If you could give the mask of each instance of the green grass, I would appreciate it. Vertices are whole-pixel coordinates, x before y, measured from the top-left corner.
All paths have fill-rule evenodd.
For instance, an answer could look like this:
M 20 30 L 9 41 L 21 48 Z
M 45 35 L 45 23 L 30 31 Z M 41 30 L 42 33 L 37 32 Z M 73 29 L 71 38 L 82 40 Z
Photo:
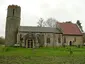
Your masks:
M 5 47 L 0 47 L 0 64 L 8 64 L 6 63 L 11 64 L 85 64 L 85 47 L 78 48 L 76 47 L 68 47 L 62 48 L 64 47 L 49 48 L 37 48 L 33 49 L 29 48 L 21 48 L 11 47 L 7 47 L 3 48 Z M 70 54 L 70 48 L 72 50 L 73 54 Z
M 67 47 L 63 48 L 63 47 L 49 48 L 34 48 L 36 49 L 28 48 L 23 48 L 9 47 L 5 47 L 7 48 L 1 47 L 0 50 L 1 54 L 0 52 L 0 55 L 11 56 L 17 56 L 15 55 L 20 56 L 18 55 L 23 56 L 69 56 L 70 54 L 70 48 L 72 50 L 73 54 L 71 55 L 78 56 L 76 55 L 80 56 L 78 55 L 84 56 L 85 54 L 85 47 L 80 48 L 74 47 Z

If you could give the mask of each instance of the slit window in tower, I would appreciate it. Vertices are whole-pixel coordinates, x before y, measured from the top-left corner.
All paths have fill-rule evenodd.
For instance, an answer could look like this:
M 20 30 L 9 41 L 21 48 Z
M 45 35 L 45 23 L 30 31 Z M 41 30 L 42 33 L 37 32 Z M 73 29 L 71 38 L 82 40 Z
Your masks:
M 13 9 L 13 15 L 14 17 L 14 13 L 15 9 Z

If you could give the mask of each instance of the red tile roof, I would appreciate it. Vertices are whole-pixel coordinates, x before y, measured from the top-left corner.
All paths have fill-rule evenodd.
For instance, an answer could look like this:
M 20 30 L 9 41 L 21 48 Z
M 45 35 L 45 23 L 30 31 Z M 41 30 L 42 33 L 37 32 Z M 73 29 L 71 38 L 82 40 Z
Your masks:
M 58 21 L 58 24 L 61 29 L 63 33 L 63 34 L 74 35 L 82 35 L 82 33 L 76 24 L 70 23 L 59 23 Z

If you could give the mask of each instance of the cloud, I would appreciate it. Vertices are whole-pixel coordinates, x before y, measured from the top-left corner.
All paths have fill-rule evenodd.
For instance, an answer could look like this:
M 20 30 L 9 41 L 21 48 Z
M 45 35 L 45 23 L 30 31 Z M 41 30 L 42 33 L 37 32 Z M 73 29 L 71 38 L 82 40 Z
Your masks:
M 82 25 L 84 28 L 85 30 L 85 25 L 84 27 L 85 21 L 84 23 L 85 19 L 85 6 L 84 8 L 85 4 L 85 0 L 0 0 L 0 36 L 5 36 L 5 28 L 6 18 L 7 6 L 11 4 L 20 5 L 21 7 L 21 25 L 25 25 L 23 26 L 28 25 L 28 26 L 31 25 L 37 25 L 37 23 L 40 17 L 44 18 L 45 20 L 50 17 L 56 18 L 55 19 L 60 21 L 63 22 L 63 21 L 72 20 L 72 22 L 74 22 L 75 24 L 76 20 L 80 20 L 82 24 Z
M 0 6 L 2 6 L 5 2 L 7 0 L 0 0 Z

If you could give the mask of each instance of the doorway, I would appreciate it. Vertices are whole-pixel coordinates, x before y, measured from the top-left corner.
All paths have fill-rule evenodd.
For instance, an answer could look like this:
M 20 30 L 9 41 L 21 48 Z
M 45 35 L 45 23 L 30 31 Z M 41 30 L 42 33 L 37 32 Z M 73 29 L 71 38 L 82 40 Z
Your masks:
M 29 39 L 31 40 L 28 40 L 28 48 L 33 48 L 33 40 Z
M 72 41 L 71 42 L 70 40 L 69 45 L 72 46 Z

